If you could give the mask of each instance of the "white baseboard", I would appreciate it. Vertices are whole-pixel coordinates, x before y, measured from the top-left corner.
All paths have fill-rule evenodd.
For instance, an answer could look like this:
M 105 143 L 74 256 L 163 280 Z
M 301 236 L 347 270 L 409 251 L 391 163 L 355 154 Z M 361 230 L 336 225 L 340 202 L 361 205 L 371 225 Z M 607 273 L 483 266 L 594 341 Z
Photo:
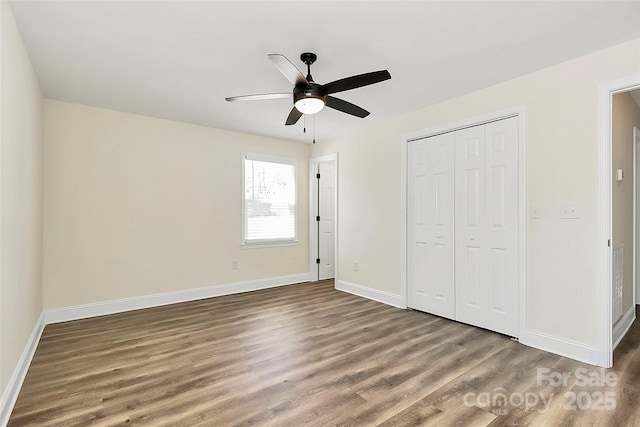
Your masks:
M 399 308 L 407 308 L 402 305 L 400 295 L 394 294 L 388 292 L 375 289 L 356 284 L 341 280 L 335 280 L 335 289 L 342 291 L 379 302 Z
M 42 312 L 27 342 L 21 356 L 18 361 L 13 373 L 0 398 L 0 426 L 6 426 L 14 406 L 28 370 L 34 355 L 45 325 L 44 315 Z
M 183 290 L 137 297 L 128 298 L 46 310 L 44 312 L 45 324 L 49 324 L 100 316 L 147 308 L 220 296 L 246 292 L 304 282 L 309 281 L 309 273 L 298 274 L 239 282 L 228 284 Z
M 573 341 L 530 330 L 521 331 L 519 339 L 520 343 L 528 346 L 593 365 L 607 367 L 608 355 L 602 354 L 596 347 Z
M 520 332 L 519 342 L 525 345 L 562 356 L 593 365 L 607 367 L 608 355 L 600 352 L 596 347 L 531 330 Z M 407 308 L 402 304 L 400 295 L 398 295 L 387 292 L 340 280 L 336 280 L 335 285 L 336 289 L 369 299 L 403 309 Z M 620 323 L 625 323 L 626 327 L 622 336 L 626 332 L 635 318 L 635 311 L 629 311 Z
M 630 308 L 616 324 L 613 329 L 612 342 L 613 340 L 613 349 L 615 349 L 626 334 L 632 325 L 636 318 L 636 306 L 632 305 Z

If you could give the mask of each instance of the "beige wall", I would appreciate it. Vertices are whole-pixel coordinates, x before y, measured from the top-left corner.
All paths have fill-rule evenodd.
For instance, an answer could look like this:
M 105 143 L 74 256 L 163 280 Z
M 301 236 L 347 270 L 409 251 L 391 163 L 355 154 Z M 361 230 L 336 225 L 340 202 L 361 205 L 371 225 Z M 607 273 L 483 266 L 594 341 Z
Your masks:
M 612 197 L 613 209 L 612 213 L 613 231 L 613 239 L 614 245 L 620 243 L 624 244 L 624 265 L 623 314 L 627 312 L 635 303 L 633 299 L 633 191 L 633 126 L 640 128 L 640 109 L 629 93 L 613 95 L 612 138 L 612 170 L 613 174 Z M 622 169 L 624 176 L 623 181 L 616 181 L 616 169 Z
M 412 132 L 522 105 L 527 108 L 527 202 L 539 205 L 542 219 L 527 220 L 527 329 L 586 345 L 596 346 L 596 285 L 595 281 L 596 177 L 598 86 L 602 83 L 622 78 L 640 71 L 640 40 L 635 40 L 457 98 L 370 126 L 345 136 L 316 144 L 312 149 L 312 156 L 339 152 L 339 279 L 382 291 L 400 294 L 401 242 L 401 137 L 403 133 Z M 578 202 L 580 220 L 560 219 L 560 204 L 565 201 Z M 359 260 L 359 272 L 354 272 L 350 266 L 353 260 Z
M 294 274 L 308 273 L 308 145 L 169 121 L 51 100 L 45 100 L 45 129 L 44 308 L 60 307 Z M 241 152 L 253 152 L 297 158 L 298 164 L 298 246 L 241 250 L 240 246 L 242 189 Z M 232 260 L 239 260 L 239 270 L 232 270 Z
M 0 1 L 0 8 L 0 156 L 0 394 L 4 389 L 31 334 L 42 310 L 42 272 L 41 268 L 42 240 L 42 132 L 43 100 L 40 89 L 10 8 L 6 1 Z

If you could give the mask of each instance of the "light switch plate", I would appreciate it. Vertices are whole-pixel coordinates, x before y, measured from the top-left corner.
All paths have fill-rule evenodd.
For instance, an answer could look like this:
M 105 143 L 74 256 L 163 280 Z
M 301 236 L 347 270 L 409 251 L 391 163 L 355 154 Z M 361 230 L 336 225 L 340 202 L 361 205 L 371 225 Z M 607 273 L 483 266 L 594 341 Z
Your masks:
M 539 205 L 537 204 L 530 204 L 530 218 L 533 219 L 541 219 L 542 217 L 542 213 Z

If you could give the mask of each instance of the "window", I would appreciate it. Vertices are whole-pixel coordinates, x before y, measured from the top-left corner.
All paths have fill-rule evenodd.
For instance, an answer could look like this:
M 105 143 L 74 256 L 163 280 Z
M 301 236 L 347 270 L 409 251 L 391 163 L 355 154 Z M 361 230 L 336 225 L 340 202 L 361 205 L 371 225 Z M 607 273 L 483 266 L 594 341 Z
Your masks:
M 243 154 L 244 193 L 243 198 L 243 245 L 261 245 L 286 244 L 296 242 L 296 164 L 294 159 L 281 158 L 255 154 Z

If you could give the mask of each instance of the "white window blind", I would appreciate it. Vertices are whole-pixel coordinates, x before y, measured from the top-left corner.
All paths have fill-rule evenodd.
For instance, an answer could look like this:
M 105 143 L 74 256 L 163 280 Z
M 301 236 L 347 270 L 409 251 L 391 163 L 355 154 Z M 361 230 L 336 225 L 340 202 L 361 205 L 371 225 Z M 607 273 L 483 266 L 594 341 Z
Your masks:
M 244 184 L 244 210 L 243 245 L 257 245 L 289 243 L 296 241 L 296 164 L 294 159 L 281 158 L 255 154 L 243 154 Z

